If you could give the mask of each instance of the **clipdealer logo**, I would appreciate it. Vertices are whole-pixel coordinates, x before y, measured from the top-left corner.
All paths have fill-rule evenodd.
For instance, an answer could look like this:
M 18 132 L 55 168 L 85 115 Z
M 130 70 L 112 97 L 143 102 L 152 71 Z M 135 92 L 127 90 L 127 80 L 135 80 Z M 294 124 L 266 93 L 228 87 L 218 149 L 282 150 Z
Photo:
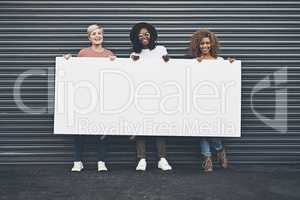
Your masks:
M 288 131 L 288 102 L 287 77 L 287 67 L 283 67 L 262 79 L 255 85 L 251 92 L 250 97 L 250 101 L 251 109 L 257 118 L 268 126 L 274 129 L 283 134 Z M 266 117 L 263 113 L 256 109 L 255 102 L 255 95 L 263 94 L 263 90 L 267 89 L 273 91 L 274 95 L 273 104 L 269 105 L 274 105 L 273 110 L 273 117 Z
M 27 70 L 20 74 L 18 76 L 14 83 L 13 92 L 14 100 L 18 108 L 24 112 L 24 113 L 33 114 L 46 114 L 44 113 L 53 114 L 54 112 L 54 89 L 55 85 L 54 80 L 54 68 L 49 67 L 46 69 L 31 69 Z M 22 85 L 28 80 L 33 77 L 38 78 L 41 80 L 43 80 L 47 81 L 47 103 L 46 105 L 36 106 L 30 106 L 26 105 L 26 101 L 25 100 L 22 96 L 22 88 L 26 88 Z

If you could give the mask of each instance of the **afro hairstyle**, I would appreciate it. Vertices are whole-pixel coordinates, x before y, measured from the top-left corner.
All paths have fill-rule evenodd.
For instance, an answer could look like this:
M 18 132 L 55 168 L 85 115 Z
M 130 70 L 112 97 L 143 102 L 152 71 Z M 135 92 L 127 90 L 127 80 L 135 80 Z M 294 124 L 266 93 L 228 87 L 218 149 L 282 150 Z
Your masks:
M 130 33 L 130 38 L 132 45 L 133 50 L 135 53 L 139 53 L 142 51 L 143 47 L 139 40 L 139 36 L 138 38 L 139 33 L 142 28 L 146 28 L 149 31 L 150 35 L 150 41 L 148 46 L 150 50 L 154 49 L 156 47 L 157 43 L 156 44 L 157 36 L 157 32 L 155 28 L 151 24 L 143 22 L 139 23 L 138 23 L 133 26 Z

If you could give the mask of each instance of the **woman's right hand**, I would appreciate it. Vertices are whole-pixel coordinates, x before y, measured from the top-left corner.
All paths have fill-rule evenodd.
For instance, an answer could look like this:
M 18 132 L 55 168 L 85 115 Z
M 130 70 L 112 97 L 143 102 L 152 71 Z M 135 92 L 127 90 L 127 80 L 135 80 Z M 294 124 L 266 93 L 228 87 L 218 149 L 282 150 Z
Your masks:
M 202 62 L 203 58 L 203 56 L 199 56 L 201 57 L 197 57 L 197 60 L 199 63 Z
M 67 60 L 72 57 L 72 54 L 64 54 L 63 57 Z
M 139 58 L 139 56 L 137 55 L 131 55 L 131 59 L 134 61 L 137 61 Z

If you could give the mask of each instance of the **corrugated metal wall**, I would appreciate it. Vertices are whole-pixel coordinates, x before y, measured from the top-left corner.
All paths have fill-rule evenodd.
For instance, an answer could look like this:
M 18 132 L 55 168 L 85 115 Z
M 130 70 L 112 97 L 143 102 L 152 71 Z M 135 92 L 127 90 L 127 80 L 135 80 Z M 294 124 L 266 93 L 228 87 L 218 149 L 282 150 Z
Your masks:
M 94 23 L 102 24 L 105 28 L 105 46 L 113 51 L 120 57 L 127 57 L 129 53 L 129 29 L 137 22 L 146 21 L 155 25 L 159 32 L 159 41 L 168 48 L 170 55 L 175 58 L 186 58 L 189 38 L 196 29 L 205 27 L 217 33 L 221 41 L 222 47 L 221 55 L 225 57 L 230 56 L 243 60 L 242 73 L 242 138 L 234 139 L 226 139 L 230 161 L 234 163 L 258 163 L 262 164 L 273 163 L 300 164 L 300 158 L 300 83 L 300 1 L 148 1 L 0 1 L 0 164 L 17 163 L 70 163 L 72 159 L 72 141 L 70 137 L 53 136 L 53 94 L 55 57 L 68 52 L 76 54 L 80 48 L 88 46 L 85 32 L 87 25 Z M 198 138 L 169 138 L 169 157 L 172 164 L 199 163 Z M 117 164 L 133 164 L 135 160 L 135 147 L 133 141 L 129 141 L 127 137 L 119 138 L 113 137 L 110 142 L 109 153 L 109 162 Z M 84 154 L 89 161 L 95 161 L 93 145 Z M 24 112 L 25 106 L 36 109 L 34 115 Z M 265 117 L 268 126 L 258 118 L 254 111 Z M 22 85 L 15 85 L 18 78 L 26 78 Z M 18 98 L 22 99 L 24 104 L 21 108 L 17 106 Z M 43 107 L 47 107 L 47 112 L 39 113 Z M 257 91 L 253 97 L 251 102 L 251 91 Z M 152 145 L 150 153 L 154 157 Z

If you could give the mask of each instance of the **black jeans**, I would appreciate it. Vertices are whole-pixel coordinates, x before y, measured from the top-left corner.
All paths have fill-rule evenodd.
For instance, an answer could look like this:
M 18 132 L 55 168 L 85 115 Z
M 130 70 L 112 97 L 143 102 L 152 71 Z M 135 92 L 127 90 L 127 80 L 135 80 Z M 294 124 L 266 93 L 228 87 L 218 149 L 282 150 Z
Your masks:
M 139 136 L 137 138 L 136 136 L 136 141 L 137 157 L 138 159 L 145 158 L 146 158 L 146 141 L 147 137 Z M 158 158 L 165 157 L 166 157 L 166 143 L 164 138 L 159 136 L 155 138 L 156 146 L 157 150 L 157 154 Z
M 81 155 L 83 147 L 84 141 L 87 137 L 89 138 L 93 138 L 96 142 L 97 157 L 98 161 L 105 161 L 106 153 L 106 144 L 105 140 L 107 140 L 107 138 L 101 140 L 101 136 L 87 136 L 78 135 L 74 136 L 74 150 L 75 156 L 74 154 L 75 160 L 76 161 L 81 161 Z

